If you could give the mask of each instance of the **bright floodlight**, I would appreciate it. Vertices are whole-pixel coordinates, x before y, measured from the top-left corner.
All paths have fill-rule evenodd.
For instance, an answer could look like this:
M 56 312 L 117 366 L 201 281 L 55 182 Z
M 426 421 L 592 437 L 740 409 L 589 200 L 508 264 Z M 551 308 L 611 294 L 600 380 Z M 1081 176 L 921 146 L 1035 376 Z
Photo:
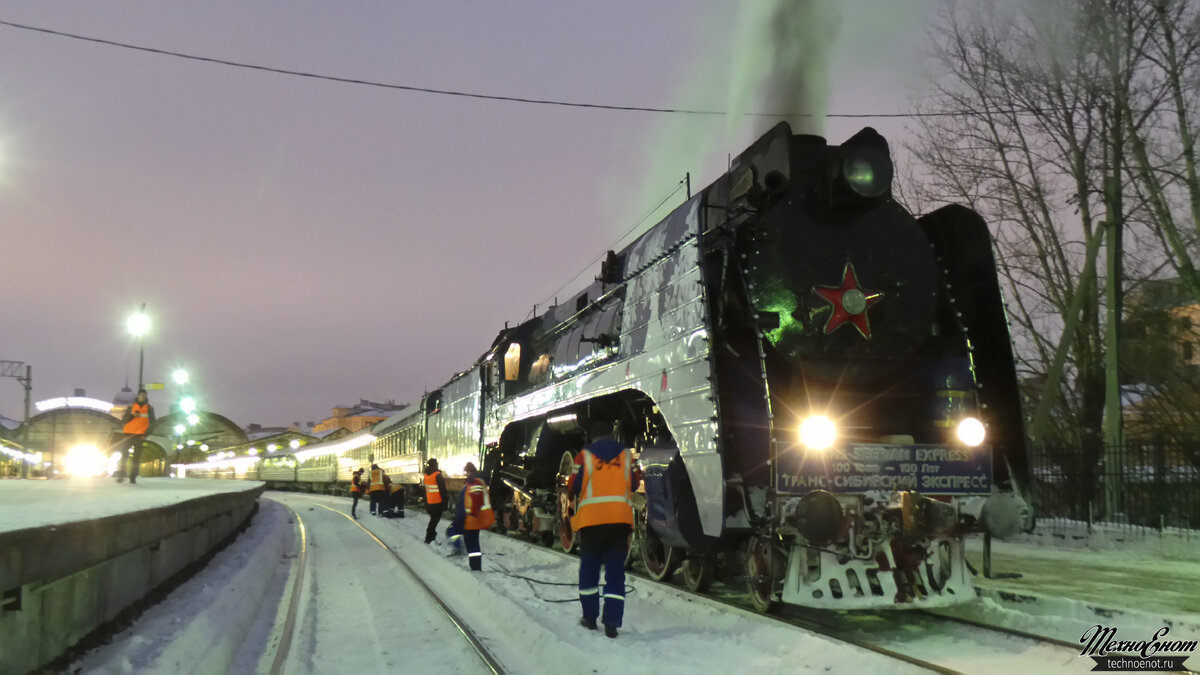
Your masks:
M 182 435 L 186 430 L 186 426 L 182 424 L 178 424 L 174 426 L 174 432 L 178 435 Z
M 150 328 L 150 318 L 145 313 L 137 312 L 129 317 L 127 321 L 127 329 L 134 337 L 141 337 L 147 334 Z
M 969 446 L 975 447 L 981 444 L 984 440 L 986 434 L 984 424 L 979 420 L 972 417 L 967 417 L 960 422 L 957 428 L 957 435 L 960 441 Z
M 193 426 L 197 425 L 200 420 L 199 416 L 194 413 L 187 415 L 187 422 Z
M 195 411 L 196 407 L 196 401 L 191 397 L 186 397 L 181 399 L 179 405 L 182 411 L 189 414 Z
M 106 471 L 107 458 L 103 454 L 95 445 L 83 444 L 70 448 L 64 461 L 66 472 L 73 476 L 86 477 L 103 475 Z
M 807 447 L 814 450 L 825 450 L 832 446 L 836 438 L 836 428 L 834 424 L 828 417 L 821 415 L 809 417 L 802 422 L 799 432 L 801 442 Z
M 173 372 L 173 378 L 176 383 L 181 385 L 185 384 L 189 381 L 189 377 L 187 371 L 183 369 L 178 369 Z
M 292 439 L 289 444 L 292 449 L 296 449 L 300 447 L 300 441 L 297 439 Z

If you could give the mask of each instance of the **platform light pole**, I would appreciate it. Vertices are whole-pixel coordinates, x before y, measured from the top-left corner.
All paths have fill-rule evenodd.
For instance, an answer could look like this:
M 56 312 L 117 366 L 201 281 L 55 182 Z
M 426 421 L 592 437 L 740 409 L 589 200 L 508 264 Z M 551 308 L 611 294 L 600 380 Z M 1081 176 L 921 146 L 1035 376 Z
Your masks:
M 175 471 L 178 478 L 179 466 L 181 463 L 181 452 L 183 448 L 183 437 L 187 427 L 183 424 L 176 424 L 174 430 L 177 437 L 176 442 L 176 463 Z
M 144 347 L 145 335 L 149 332 L 151 320 L 145 312 L 146 304 L 142 303 L 140 310 L 136 313 L 130 316 L 127 321 L 127 328 L 131 334 L 139 339 L 139 363 L 138 386 L 139 391 L 144 387 L 144 381 L 143 377 L 144 369 Z

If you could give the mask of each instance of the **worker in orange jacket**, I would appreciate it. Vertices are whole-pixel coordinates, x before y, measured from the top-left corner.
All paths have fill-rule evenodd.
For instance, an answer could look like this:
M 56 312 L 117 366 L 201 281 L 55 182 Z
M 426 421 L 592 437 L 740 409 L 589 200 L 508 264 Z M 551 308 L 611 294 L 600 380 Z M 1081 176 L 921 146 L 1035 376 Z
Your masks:
M 575 462 L 580 468 L 568 479 L 568 488 L 577 499 L 577 507 L 570 523 L 580 539 L 579 593 L 582 610 L 581 625 L 590 630 L 597 629 L 597 619 L 602 618 L 607 637 L 616 638 L 623 620 L 625 575 L 624 568 L 634 521 L 631 497 L 638 483 L 630 450 L 614 438 L 614 424 L 600 420 L 593 423 L 590 431 L 591 443 L 577 454 Z M 603 614 L 601 618 L 599 578 L 602 566 L 604 571 Z
M 387 489 L 390 480 L 384 471 L 376 464 L 372 464 L 367 488 L 367 492 L 369 499 L 369 510 L 372 515 L 382 515 L 384 500 L 390 496 Z
M 121 449 L 122 461 L 118 471 L 117 482 L 122 482 L 127 475 L 131 484 L 135 483 L 139 472 L 142 449 L 149 428 L 155 421 L 154 407 L 149 403 L 147 391 L 143 388 L 139 388 L 135 400 L 127 409 L 123 418 L 123 435 Z
M 486 484 L 478 475 L 475 463 L 469 462 L 463 467 L 467 477 L 463 490 L 460 494 L 455 518 L 451 527 L 452 531 L 461 534 L 468 554 L 469 567 L 471 571 L 481 571 L 482 563 L 482 554 L 480 546 L 480 531 L 488 529 L 494 524 L 494 514 Z
M 350 488 L 350 493 L 352 500 L 352 517 L 357 520 L 356 510 L 357 504 L 361 498 L 364 492 L 363 476 L 364 470 L 362 467 L 352 473 L 353 475 Z
M 426 508 L 429 515 L 429 521 L 426 532 L 425 543 L 429 544 L 433 542 L 436 536 L 436 529 L 444 511 L 448 494 L 444 478 L 439 469 L 437 458 L 429 458 L 424 472 L 423 483 Z
M 390 487 L 390 504 L 389 517 L 401 518 L 405 518 L 405 493 L 404 484 L 397 482 L 391 482 Z

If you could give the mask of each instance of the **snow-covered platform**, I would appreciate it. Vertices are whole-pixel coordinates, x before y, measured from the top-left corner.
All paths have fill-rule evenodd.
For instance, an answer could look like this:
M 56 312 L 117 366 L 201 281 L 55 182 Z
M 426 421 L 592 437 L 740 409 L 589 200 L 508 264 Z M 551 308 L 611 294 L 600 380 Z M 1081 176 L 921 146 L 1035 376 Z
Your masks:
M 201 559 L 246 522 L 265 484 L 145 478 L 136 485 L 98 479 L 0 480 L 0 636 L 0 672 L 28 672 L 51 661 L 98 626 L 111 619 L 195 561 Z
M 980 602 L 955 608 L 946 613 L 1069 640 L 1078 640 L 1086 629 L 1098 624 L 1119 629 L 1120 635 L 1147 639 L 1165 625 L 1174 639 L 1200 640 L 1200 532 L 1137 535 L 1096 531 L 1086 534 L 1053 532 L 1043 527 L 1036 535 L 1023 535 L 1016 540 L 992 542 L 992 578 L 975 577 Z M 968 540 L 968 560 L 982 573 L 982 548 L 980 540 Z

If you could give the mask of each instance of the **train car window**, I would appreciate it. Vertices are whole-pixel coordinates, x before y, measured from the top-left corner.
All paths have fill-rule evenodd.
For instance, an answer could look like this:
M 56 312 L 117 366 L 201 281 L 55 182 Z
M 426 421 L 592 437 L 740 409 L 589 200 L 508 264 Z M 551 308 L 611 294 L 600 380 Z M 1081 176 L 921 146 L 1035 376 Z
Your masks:
M 426 406 L 427 414 L 431 415 L 440 412 L 442 395 L 440 391 L 431 392 L 427 397 Z

